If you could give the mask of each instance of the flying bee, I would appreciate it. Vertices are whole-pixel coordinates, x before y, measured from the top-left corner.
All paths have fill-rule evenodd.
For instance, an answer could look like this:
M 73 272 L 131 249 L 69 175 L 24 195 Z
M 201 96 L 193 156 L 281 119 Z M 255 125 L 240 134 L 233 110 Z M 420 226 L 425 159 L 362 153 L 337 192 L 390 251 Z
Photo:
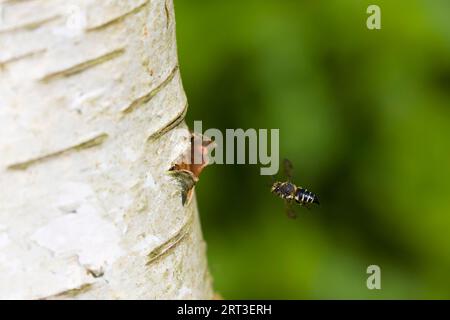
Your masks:
M 284 182 L 277 181 L 273 183 L 271 188 L 271 192 L 284 199 L 288 216 L 291 218 L 295 218 L 296 216 L 294 210 L 291 205 L 294 202 L 306 207 L 309 209 L 309 205 L 312 203 L 319 205 L 319 200 L 317 196 L 313 193 L 302 187 L 298 187 L 293 183 L 291 181 L 293 166 L 289 160 L 285 159 L 284 162 L 284 172 L 288 180 Z

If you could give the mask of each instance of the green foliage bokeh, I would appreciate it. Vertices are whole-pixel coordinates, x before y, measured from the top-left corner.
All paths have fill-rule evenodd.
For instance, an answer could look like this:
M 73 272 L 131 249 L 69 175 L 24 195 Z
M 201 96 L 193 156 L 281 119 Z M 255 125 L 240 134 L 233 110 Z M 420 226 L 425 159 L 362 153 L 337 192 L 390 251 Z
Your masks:
M 318 193 L 322 205 L 310 211 L 298 207 L 298 218 L 292 221 L 285 216 L 283 203 L 269 192 L 270 178 L 259 175 L 259 165 L 214 165 L 205 170 L 196 189 L 204 235 L 208 245 L 208 257 L 215 288 L 224 298 L 314 299 L 319 298 L 450 298 L 450 18 L 450 2 L 445 0 L 358 1 L 354 0 L 311 1 L 269 0 L 176 0 L 177 32 L 181 73 L 190 104 L 187 120 L 191 128 L 194 120 L 202 120 L 204 130 L 208 128 L 280 128 L 280 155 L 291 160 L 295 166 L 294 182 Z M 382 30 L 373 31 L 366 29 L 366 9 L 369 4 L 379 4 L 382 14 Z M 366 267 L 372 264 L 380 265 L 382 274 L 382 289 L 370 291 L 366 286 Z

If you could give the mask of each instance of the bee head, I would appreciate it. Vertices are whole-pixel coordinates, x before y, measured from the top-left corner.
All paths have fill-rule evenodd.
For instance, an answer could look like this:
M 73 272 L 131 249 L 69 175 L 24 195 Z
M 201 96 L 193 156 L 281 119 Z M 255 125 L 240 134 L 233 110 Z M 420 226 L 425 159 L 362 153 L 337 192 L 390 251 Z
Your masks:
M 271 188 L 271 192 L 274 193 L 279 193 L 280 189 L 282 183 L 280 182 L 274 182 Z

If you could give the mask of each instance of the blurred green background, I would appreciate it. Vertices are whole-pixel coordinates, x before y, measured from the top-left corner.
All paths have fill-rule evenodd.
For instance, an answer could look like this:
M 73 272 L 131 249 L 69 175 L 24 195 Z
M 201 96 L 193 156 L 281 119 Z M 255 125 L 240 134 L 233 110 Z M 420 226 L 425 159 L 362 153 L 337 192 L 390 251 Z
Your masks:
M 342 298 L 450 298 L 450 25 L 448 0 L 420 0 L 372 1 L 350 0 L 295 1 L 265 0 L 175 0 L 179 54 L 183 82 L 191 105 L 187 120 L 191 128 L 194 120 L 203 120 L 203 128 L 280 128 L 280 156 L 289 158 L 295 166 L 294 181 L 319 194 L 322 206 L 311 209 L 297 208 L 298 218 L 292 221 L 286 217 L 282 200 L 269 193 L 270 178 L 260 175 L 258 165 L 214 165 L 205 170 L 196 189 L 211 271 L 216 291 L 226 299 L 255 298 L 293 299 Z M 382 29 L 374 32 L 366 28 L 368 4 L 379 4 L 382 14 Z M 381 267 L 381 290 L 368 290 L 366 268 L 373 263 Z

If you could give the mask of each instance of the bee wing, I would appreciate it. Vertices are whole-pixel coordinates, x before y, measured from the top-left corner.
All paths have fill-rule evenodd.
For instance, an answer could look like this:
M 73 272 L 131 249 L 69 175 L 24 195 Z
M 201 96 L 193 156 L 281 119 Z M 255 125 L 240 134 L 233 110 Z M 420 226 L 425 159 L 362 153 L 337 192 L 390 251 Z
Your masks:
M 283 162 L 284 172 L 285 176 L 290 180 L 292 179 L 293 167 L 292 162 L 285 158 Z
M 295 219 L 297 216 L 294 209 L 292 201 L 286 200 L 285 201 L 285 208 L 287 216 L 292 219 Z

